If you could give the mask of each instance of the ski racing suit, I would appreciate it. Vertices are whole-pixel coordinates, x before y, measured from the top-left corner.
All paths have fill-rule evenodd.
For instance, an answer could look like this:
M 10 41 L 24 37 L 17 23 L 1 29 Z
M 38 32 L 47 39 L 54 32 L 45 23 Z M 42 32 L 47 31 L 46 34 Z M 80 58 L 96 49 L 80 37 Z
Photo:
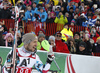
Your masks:
M 23 45 L 21 48 L 17 48 L 16 51 L 17 56 L 15 56 L 19 58 L 18 59 L 16 67 L 16 73 L 31 73 L 33 65 L 40 73 L 47 73 L 50 68 L 51 64 L 51 61 L 47 58 L 46 64 L 44 66 L 40 59 L 38 55 L 34 52 L 27 52 L 25 48 L 24 47 Z M 7 59 L 4 65 L 2 72 L 5 73 L 9 73 L 7 69 L 6 65 L 9 60 L 10 59 Z M 7 57 L 9 57 L 10 54 L 11 56 L 12 51 L 9 52 Z

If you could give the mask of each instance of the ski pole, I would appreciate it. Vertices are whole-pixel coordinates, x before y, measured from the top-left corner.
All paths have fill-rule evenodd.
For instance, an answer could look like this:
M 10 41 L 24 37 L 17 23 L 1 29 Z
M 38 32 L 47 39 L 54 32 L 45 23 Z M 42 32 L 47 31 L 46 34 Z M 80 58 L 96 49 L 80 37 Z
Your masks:
M 53 58 L 54 62 L 61 73 L 61 70 L 58 65 L 56 61 L 55 62 L 55 58 L 54 60 Z

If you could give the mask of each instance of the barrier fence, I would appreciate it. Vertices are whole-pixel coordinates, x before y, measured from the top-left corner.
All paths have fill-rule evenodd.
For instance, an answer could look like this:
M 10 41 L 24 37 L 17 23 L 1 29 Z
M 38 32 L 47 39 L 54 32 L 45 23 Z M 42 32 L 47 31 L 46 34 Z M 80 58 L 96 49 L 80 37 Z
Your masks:
M 83 55 L 72 54 L 62 53 L 54 52 L 55 57 L 55 61 L 56 61 L 58 65 L 61 70 L 61 72 L 59 72 L 59 71 L 54 62 L 52 62 L 51 67 L 48 73 L 96 73 L 100 73 L 100 62 L 99 64 L 100 57 L 89 56 Z M 4 65 L 8 52 L 13 48 L 9 47 L 5 47 L 1 46 L 3 47 L 0 46 L 0 56 L 2 59 L 2 61 L 0 60 L 1 65 Z M 37 53 L 40 58 L 40 59 L 43 63 L 44 65 L 46 62 L 47 56 L 47 52 L 46 51 L 42 51 L 38 50 Z M 32 73 L 37 73 L 39 72 L 33 69 Z M 28 64 L 27 61 L 26 63 Z
M 46 32 L 46 36 L 49 36 L 54 34 L 58 31 L 61 31 L 63 29 L 63 25 L 62 24 L 50 23 L 41 23 L 36 21 L 34 22 L 27 22 L 27 23 L 23 21 L 22 22 L 22 23 L 24 30 L 25 33 L 32 32 L 32 31 L 35 32 L 36 36 L 38 33 L 38 32 L 41 28 L 45 30 Z M 0 21 L 4 21 L 5 26 L 6 24 L 7 29 L 12 28 L 14 28 L 15 22 L 15 20 L 11 19 L 0 19 Z M 73 33 L 75 32 L 79 32 L 85 30 L 85 27 L 79 26 L 74 25 L 76 26 L 67 25 L 69 26 L 69 29 L 70 27 Z

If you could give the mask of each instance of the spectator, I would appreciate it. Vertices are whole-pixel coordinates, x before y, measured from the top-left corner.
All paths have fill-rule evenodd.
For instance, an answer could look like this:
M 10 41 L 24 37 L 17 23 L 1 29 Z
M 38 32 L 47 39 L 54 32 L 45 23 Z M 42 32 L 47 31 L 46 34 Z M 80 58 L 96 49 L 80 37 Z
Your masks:
M 79 11 L 82 12 L 84 11 L 84 3 L 83 1 L 79 7 Z
M 11 15 L 10 10 L 7 9 L 7 5 L 5 3 L 3 9 L 1 9 L 0 14 L 0 19 L 10 19 L 11 17 Z
M 64 16 L 66 12 L 66 11 L 63 6 L 62 8 L 61 6 L 61 11 Z
M 56 49 L 55 38 L 54 36 L 50 36 L 48 40 L 50 44 L 51 45 L 52 45 L 54 53 L 55 51 L 56 53 Z
M 75 32 L 74 35 L 74 39 L 76 46 L 77 49 L 78 47 L 80 42 L 82 41 L 80 37 L 80 33 L 79 32 Z M 79 49 L 75 50 L 78 51 L 79 51 Z
M 38 33 L 38 35 L 42 34 L 46 34 L 45 33 L 44 29 L 40 29 Z
M 14 32 L 13 28 L 9 28 L 8 34 L 9 33 L 11 33 L 14 37 Z
M 57 32 L 55 36 L 55 39 L 56 49 L 55 53 L 56 52 L 69 53 L 68 46 L 63 42 L 62 42 L 61 38 L 62 40 L 62 34 L 59 32 Z
M 12 8 L 15 8 L 11 5 L 13 4 L 9 4 L 8 8 L 11 12 L 12 10 Z
M 59 0 L 58 6 L 59 4 L 60 6 L 65 8 L 66 4 L 62 1 L 64 0 Z
M 72 19 L 71 23 L 75 23 L 73 24 L 78 25 L 76 24 L 77 22 L 78 15 L 76 14 L 74 17 L 74 19 Z
M 91 35 L 90 38 L 92 38 L 96 44 L 96 40 L 99 36 L 100 35 L 96 32 L 96 28 L 95 25 L 92 25 L 91 31 L 90 34 Z
M 18 23 L 19 21 L 19 26 L 23 26 L 24 28 L 23 24 L 23 21 L 25 21 L 25 17 L 24 10 L 21 10 L 19 16 Z
M 66 12 L 65 15 L 66 19 L 67 17 L 68 23 L 66 23 L 70 25 L 71 21 L 71 18 L 68 12 Z
M 80 35 L 82 35 L 78 32 L 75 32 L 74 35 L 74 39 L 76 43 L 80 42 L 81 40 Z M 81 30 L 81 32 L 82 32 L 82 31 Z
M 0 20 L 0 25 L 4 28 L 3 31 L 3 33 L 8 31 L 8 30 L 5 24 L 4 20 L 1 22 Z
M 67 42 L 68 48 L 70 52 L 70 53 L 75 54 L 76 52 L 77 51 L 75 42 L 73 38 L 68 38 Z
M 26 10 L 26 8 L 25 4 L 21 1 L 17 1 L 16 5 L 18 6 L 19 11 L 22 10 Z
M 100 53 L 100 37 L 98 37 L 97 40 L 97 42 L 93 44 L 93 50 L 92 48 L 93 53 Z
M 13 46 L 13 41 L 14 37 L 11 33 L 7 33 L 5 37 L 4 38 L 5 42 L 5 46 L 8 47 L 8 46 L 11 47 Z
M 0 27 L 0 46 L 5 46 L 5 44 L 2 34 L 2 32 L 4 28 L 2 27 Z
M 98 19 L 92 19 L 92 15 L 90 13 L 88 16 L 88 21 L 87 21 L 84 23 L 83 21 L 82 26 L 87 26 L 87 25 L 91 26 L 95 24 L 97 20 Z
M 60 7 L 57 7 L 55 12 L 57 17 L 58 17 L 60 11 Z
M 65 17 L 64 16 L 62 13 L 63 12 L 59 12 L 58 18 L 57 16 L 54 21 L 55 23 L 59 23 L 57 25 L 57 31 L 61 30 L 64 25 L 68 22 L 67 18 Z
M 34 12 L 35 11 L 31 10 L 31 6 L 28 6 L 28 8 L 26 12 L 25 11 L 25 16 L 26 22 L 31 21 L 35 20 L 33 19 L 34 13 Z
M 79 12 L 80 14 L 79 8 L 76 8 L 74 13 L 75 15 L 78 14 L 79 16 Z
M 54 12 L 50 12 L 49 14 L 48 12 L 48 17 L 46 21 L 46 23 L 53 23 L 55 18 L 56 17 Z
M 19 46 L 22 42 L 22 36 L 20 30 L 18 30 L 17 37 L 17 46 Z
M 69 25 L 65 25 L 62 31 L 61 30 L 62 36 L 62 40 L 66 42 L 68 38 L 73 38 L 73 33 L 69 27 L 67 26 Z
M 91 45 L 87 45 L 85 42 L 81 41 L 83 42 L 80 42 L 79 47 L 79 52 L 78 50 L 77 54 L 84 55 L 91 55 L 91 53 L 87 51 L 88 48 L 86 47 Z
M 86 21 L 86 17 L 84 13 L 83 13 L 78 17 L 76 25 L 77 24 L 78 26 L 82 26 L 82 23 Z
M 73 7 L 70 7 L 70 8 L 69 12 L 68 12 L 71 18 L 71 21 L 74 17 L 74 14 Z
M 36 12 L 38 9 L 36 6 L 37 6 L 35 2 L 33 2 L 32 6 L 32 10 Z
M 45 4 L 45 8 L 46 12 L 49 10 L 50 6 L 49 4 Z
M 21 35 L 21 38 L 24 34 L 23 30 L 24 32 L 22 25 L 21 27 L 20 25 L 18 29 Z
M 31 1 L 32 0 L 25 0 L 24 3 L 26 6 L 33 4 L 31 2 Z
M 41 43 L 44 39 L 45 41 L 45 35 L 44 34 L 40 34 L 39 36 L 38 34 L 38 38 L 37 49 L 40 50 L 40 49 L 43 50 L 42 45 L 41 47 Z
M 15 19 L 15 7 L 12 7 L 11 14 L 11 18 L 14 19 Z
M 47 18 L 47 14 L 44 8 L 42 7 L 40 7 L 38 12 L 35 13 L 38 14 L 40 17 L 40 22 L 45 22 Z

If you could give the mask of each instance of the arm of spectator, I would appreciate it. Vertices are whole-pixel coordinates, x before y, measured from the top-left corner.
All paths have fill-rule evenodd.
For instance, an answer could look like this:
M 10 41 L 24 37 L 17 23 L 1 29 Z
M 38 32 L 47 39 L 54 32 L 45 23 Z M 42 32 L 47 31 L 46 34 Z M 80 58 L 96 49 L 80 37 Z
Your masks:
M 41 22 L 45 22 L 47 18 L 47 13 L 45 13 L 44 18 L 41 19 Z
M 64 22 L 67 23 L 68 23 L 68 21 L 66 17 L 65 16 Z
M 26 11 L 25 13 L 25 17 L 26 23 L 28 20 L 28 15 Z
M 56 17 L 54 21 L 56 23 L 58 23 L 58 18 Z
M 41 0 L 35 0 L 34 2 L 37 4 L 39 4 L 39 1 Z
M 68 5 L 66 9 L 67 9 L 68 12 L 69 10 L 69 6 Z
M 82 26 L 85 27 L 87 27 L 87 24 L 84 22 L 82 22 Z
M 90 53 L 91 52 L 92 46 L 89 40 L 88 39 L 86 43 L 87 45 L 87 49 Z

